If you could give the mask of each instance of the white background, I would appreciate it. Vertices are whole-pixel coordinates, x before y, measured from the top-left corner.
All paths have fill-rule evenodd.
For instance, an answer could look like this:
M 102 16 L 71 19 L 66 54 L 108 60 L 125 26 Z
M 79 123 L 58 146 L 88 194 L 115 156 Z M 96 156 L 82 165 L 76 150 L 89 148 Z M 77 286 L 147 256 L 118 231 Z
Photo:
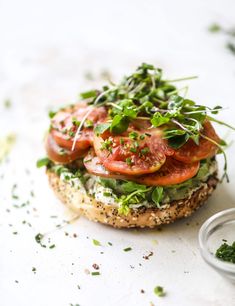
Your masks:
M 190 85 L 189 97 L 210 106 L 219 104 L 228 109 L 221 113 L 220 118 L 235 125 L 235 57 L 225 47 L 227 39 L 224 35 L 213 35 L 206 30 L 212 22 L 218 22 L 227 27 L 235 25 L 235 1 L 220 1 L 165 1 L 123 1 L 82 1 L 60 0 L 22 1 L 0 0 L 0 139 L 9 133 L 17 134 L 17 141 L 7 161 L 0 164 L 0 306 L 67 306 L 74 303 L 83 306 L 151 305 L 186 306 L 191 305 L 210 306 L 235 305 L 234 286 L 223 279 L 204 263 L 199 253 L 197 236 L 201 224 L 213 213 L 235 205 L 234 187 L 235 179 L 234 146 L 227 150 L 231 183 L 220 185 L 206 205 L 189 219 L 179 221 L 172 225 L 162 227 L 162 231 L 154 230 L 117 230 L 90 222 L 82 218 L 59 230 L 55 226 L 74 217 L 56 198 L 48 186 L 44 170 L 35 169 L 35 161 L 44 155 L 43 136 L 49 124 L 47 114 L 49 109 L 76 101 L 78 93 L 101 83 L 101 72 L 107 70 L 111 72 L 114 80 L 118 80 L 124 73 L 129 73 L 143 61 L 152 63 L 164 69 L 167 78 L 196 75 L 200 78 L 178 86 Z M 41 248 L 33 238 L 38 232 L 47 233 L 46 242 L 49 237 L 56 245 L 55 249 Z M 163 286 L 167 296 L 160 298 L 153 294 L 153 288 L 158 285 Z M 230 141 L 235 137 L 224 128 L 218 127 L 221 136 Z M 92 276 L 84 270 L 95 271 L 91 266 L 95 263 L 100 266 L 100 276 Z M 16 182 L 19 200 L 11 198 L 11 189 Z M 92 71 L 95 81 L 87 81 L 83 75 Z M 6 110 L 3 105 L 8 97 L 12 102 L 12 107 Z M 92 239 L 98 239 L 103 246 L 93 246 Z M 151 251 L 155 254 L 147 260 L 142 257 Z M 14 208 L 28 200 L 30 204 L 22 208 Z M 122 250 L 127 247 L 133 248 L 129 253 Z M 34 198 L 29 194 L 32 189 L 35 194 Z M 221 169 L 224 160 L 219 159 Z M 37 273 L 31 272 L 34 266 Z

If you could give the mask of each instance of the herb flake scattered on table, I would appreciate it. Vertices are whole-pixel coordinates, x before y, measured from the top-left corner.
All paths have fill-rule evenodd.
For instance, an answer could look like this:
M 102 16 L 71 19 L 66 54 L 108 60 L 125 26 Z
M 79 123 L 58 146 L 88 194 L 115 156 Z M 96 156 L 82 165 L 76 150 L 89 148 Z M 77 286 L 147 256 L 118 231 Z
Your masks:
M 91 272 L 91 275 L 94 276 L 99 276 L 100 274 L 101 273 L 97 271 L 95 272 Z
M 132 248 L 130 247 L 125 248 L 123 250 L 124 252 L 128 252 L 132 250 Z
M 157 286 L 154 288 L 154 292 L 157 296 L 161 297 L 165 296 L 165 292 L 163 287 L 159 286 Z
M 214 23 L 210 25 L 208 29 L 210 32 L 214 34 L 214 33 L 218 34 L 216 33 L 222 34 L 229 38 L 229 40 L 225 45 L 228 50 L 234 55 L 235 55 L 235 27 L 232 27 L 227 29 L 223 27 L 219 24 L 218 23 Z
M 98 240 L 94 239 L 92 241 L 95 246 L 101 246 L 101 244 Z

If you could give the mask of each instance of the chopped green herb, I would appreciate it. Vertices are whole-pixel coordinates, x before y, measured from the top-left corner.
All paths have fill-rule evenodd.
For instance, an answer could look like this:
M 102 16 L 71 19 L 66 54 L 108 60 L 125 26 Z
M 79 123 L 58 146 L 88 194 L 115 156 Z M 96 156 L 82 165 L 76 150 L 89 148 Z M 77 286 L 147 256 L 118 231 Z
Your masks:
M 42 240 L 44 236 L 40 233 L 38 233 L 35 237 L 35 239 L 37 243 L 41 243 L 41 239 Z
M 10 99 L 6 99 L 4 102 L 4 107 L 7 109 L 11 108 L 12 104 Z
M 14 145 L 16 141 L 16 135 L 12 133 L 13 134 L 9 134 L 2 139 L 0 139 L 0 163 L 7 157 Z
M 55 248 L 55 244 L 51 245 L 48 247 L 51 249 Z
M 97 272 L 91 272 L 92 277 L 93 276 L 97 276 L 100 275 L 100 272 L 96 271 Z
M 144 155 L 145 155 L 150 152 L 150 149 L 148 147 L 144 147 L 146 148 L 141 149 L 141 154 Z
M 87 119 L 84 124 L 84 127 L 87 128 L 93 128 L 94 126 L 93 121 L 92 121 L 88 119 Z
M 52 119 L 56 114 L 56 112 L 50 110 L 48 114 L 49 118 Z
M 36 268 L 34 267 L 32 267 L 32 272 L 36 273 Z
M 92 241 L 95 246 L 101 246 L 101 244 L 98 240 L 94 239 Z
M 235 54 L 235 43 L 229 42 L 228 42 L 226 46 L 227 46 L 228 50 L 230 50 L 230 51 L 234 56 Z
M 108 242 L 108 245 L 112 246 L 113 244 L 110 242 Z
M 165 296 L 165 293 L 163 287 L 159 286 L 157 286 L 154 288 L 154 292 L 157 296 L 161 297 Z
M 131 152 L 136 153 L 137 152 L 137 148 L 135 147 L 131 147 L 130 150 Z
M 134 132 L 129 133 L 129 137 L 134 140 L 137 140 L 138 138 L 138 133 L 133 131 Z
M 44 235 L 40 233 L 38 233 L 35 237 L 36 242 L 39 244 L 40 244 L 41 247 L 46 248 L 46 245 L 42 244 L 42 241 L 44 237 Z
M 73 125 L 78 126 L 79 127 L 81 122 L 76 119 L 76 117 L 73 117 L 72 120 Z
M 20 205 L 18 205 L 14 204 L 13 207 L 16 208 L 22 208 L 31 204 L 30 203 L 27 199 L 27 201 L 23 203 Z M 19 197 L 15 195 L 16 196 L 11 196 L 15 199 L 18 199 Z
M 70 137 L 74 137 L 75 136 L 75 132 L 73 131 L 69 131 L 69 133 L 68 133 Z
M 107 197 L 109 197 L 113 195 L 109 192 L 103 192 L 103 195 Z
M 112 140 L 108 138 L 107 140 L 106 138 L 106 140 L 102 142 L 101 149 L 102 150 L 109 150 L 107 151 L 112 152 Z
M 125 252 L 128 252 L 132 250 L 132 248 L 130 247 L 128 247 L 122 250 Z
M 208 29 L 210 32 L 215 33 L 220 32 L 222 30 L 220 25 L 216 23 L 214 23 L 210 25 Z
M 226 243 L 226 242 L 221 245 L 217 250 L 215 255 L 217 255 L 215 256 L 223 261 L 228 262 L 235 264 L 235 241 L 230 245 Z
M 20 196 L 16 195 L 17 184 L 13 184 L 11 192 L 12 199 L 19 199 L 19 197 Z
M 126 160 L 127 165 L 130 166 L 132 165 L 132 161 L 131 157 L 127 157 Z

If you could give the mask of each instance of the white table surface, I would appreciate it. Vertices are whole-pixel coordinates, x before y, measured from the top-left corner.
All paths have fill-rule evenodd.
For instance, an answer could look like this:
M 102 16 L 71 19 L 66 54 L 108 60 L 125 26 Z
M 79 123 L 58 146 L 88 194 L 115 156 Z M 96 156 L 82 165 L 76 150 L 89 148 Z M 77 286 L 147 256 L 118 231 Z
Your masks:
M 100 73 L 104 70 L 112 71 L 113 80 L 118 80 L 123 74 L 131 72 L 138 64 L 145 61 L 163 68 L 168 78 L 192 75 L 198 75 L 200 79 L 184 83 L 190 85 L 189 97 L 210 106 L 219 104 L 229 108 L 221 113 L 220 118 L 235 125 L 235 57 L 225 49 L 226 37 L 208 33 L 207 28 L 212 22 L 218 22 L 228 27 L 235 24 L 235 1 L 220 1 L 167 1 L 127 1 L 78 1 L 74 0 L 60 1 L 0 0 L 0 139 L 9 133 L 17 134 L 17 141 L 6 161 L 0 164 L 0 306 L 66 306 L 78 304 L 82 306 L 108 306 L 131 305 L 212 306 L 235 305 L 235 288 L 205 264 L 199 254 L 198 241 L 198 231 L 202 223 L 215 212 L 235 206 L 234 186 L 235 180 L 234 145 L 227 150 L 231 183 L 220 185 L 206 205 L 191 217 L 168 226 L 163 226 L 161 230 L 119 230 L 93 223 L 81 218 L 60 229 L 55 226 L 75 217 L 55 197 L 48 185 L 44 170 L 35 168 L 35 161 L 44 155 L 42 140 L 49 123 L 47 115 L 49 109 L 76 101 L 79 92 L 100 85 Z M 53 249 L 41 248 L 34 238 L 38 232 L 45 234 L 57 246 Z M 163 286 L 167 295 L 161 298 L 152 293 L 156 285 Z M 94 262 L 100 266 L 100 276 L 87 275 L 87 270 L 92 271 Z M 229 140 L 234 139 L 234 134 L 218 126 L 218 131 Z M 84 77 L 85 72 L 93 72 L 95 81 L 87 81 Z M 6 110 L 2 104 L 8 97 L 12 102 L 12 107 Z M 12 199 L 12 187 L 17 183 L 16 193 L 20 199 Z M 92 239 L 98 239 L 103 246 L 93 246 Z M 142 257 L 151 251 L 155 254 L 147 260 Z M 21 208 L 14 208 L 28 200 L 30 204 Z M 123 252 L 125 247 L 131 247 L 133 251 Z M 224 162 L 219 158 L 220 168 Z M 35 196 L 29 195 L 33 189 Z M 36 274 L 31 270 L 36 267 Z

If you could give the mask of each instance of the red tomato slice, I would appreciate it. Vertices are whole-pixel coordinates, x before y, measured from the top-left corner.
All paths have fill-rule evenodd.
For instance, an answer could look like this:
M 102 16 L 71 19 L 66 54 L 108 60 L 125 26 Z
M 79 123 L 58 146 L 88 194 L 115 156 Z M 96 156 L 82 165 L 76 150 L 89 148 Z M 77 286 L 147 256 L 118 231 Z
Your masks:
M 46 151 L 48 156 L 50 160 L 63 164 L 66 164 L 71 162 L 79 158 L 84 156 L 87 150 L 77 150 L 72 151 L 62 148 L 59 146 L 58 145 L 50 134 L 46 137 L 45 147 L 46 145 Z
M 103 177 L 119 179 L 126 180 L 130 179 L 129 178 L 128 176 L 124 176 L 120 174 L 111 172 L 106 169 L 105 168 L 102 164 L 100 160 L 95 154 L 94 150 L 92 148 L 85 157 L 84 160 L 84 165 L 89 173 L 91 173 L 91 174 Z
M 154 186 L 160 186 L 173 185 L 181 183 L 191 178 L 196 175 L 199 169 L 200 163 L 199 161 L 193 163 L 187 164 L 184 163 L 176 160 L 170 157 L 168 157 L 165 163 L 157 172 L 147 175 L 141 177 L 136 179 L 137 182 L 145 185 Z
M 74 136 L 69 136 L 68 134 L 64 134 L 60 132 L 62 131 L 51 130 L 51 134 L 54 139 L 59 146 L 66 148 L 71 150 L 73 145 L 74 137 L 76 130 L 75 130 L 72 135 Z M 85 129 L 84 128 L 76 141 L 75 148 L 79 150 L 83 150 L 86 149 L 92 145 L 93 139 L 93 131 L 91 130 Z
M 78 128 L 79 124 L 89 111 L 90 112 L 84 125 L 79 136 L 76 141 L 75 148 L 81 150 L 85 149 L 92 145 L 93 141 L 93 127 L 86 127 L 86 122 L 92 123 L 93 126 L 102 121 L 107 117 L 107 110 L 103 107 L 97 107 L 89 106 L 85 103 L 79 103 L 74 106 L 60 111 L 53 117 L 51 124 L 51 133 L 57 144 L 62 147 L 69 149 L 71 149 L 74 141 L 74 137 Z
M 180 148 L 181 149 L 176 150 L 173 157 L 178 160 L 186 163 L 190 163 L 196 161 L 197 161 L 208 158 L 213 156 L 217 153 L 218 149 L 218 146 L 217 146 L 208 140 L 201 137 L 199 141 L 199 145 L 196 145 L 194 141 L 190 139 L 187 143 Z M 216 133 L 212 125 L 209 121 L 205 121 L 204 128 L 201 133 L 207 137 L 218 143 L 220 142 L 220 139 Z
M 166 155 L 171 155 L 175 152 L 168 146 L 166 140 L 162 139 L 162 130 L 154 129 L 146 132 L 135 132 L 137 136 L 134 139 L 129 136 L 110 136 L 104 140 L 101 136 L 94 136 L 94 148 L 97 155 L 106 169 L 112 172 L 115 172 L 127 175 L 140 175 L 155 172 L 163 165 L 166 159 Z M 142 134 L 145 139 L 140 139 Z

